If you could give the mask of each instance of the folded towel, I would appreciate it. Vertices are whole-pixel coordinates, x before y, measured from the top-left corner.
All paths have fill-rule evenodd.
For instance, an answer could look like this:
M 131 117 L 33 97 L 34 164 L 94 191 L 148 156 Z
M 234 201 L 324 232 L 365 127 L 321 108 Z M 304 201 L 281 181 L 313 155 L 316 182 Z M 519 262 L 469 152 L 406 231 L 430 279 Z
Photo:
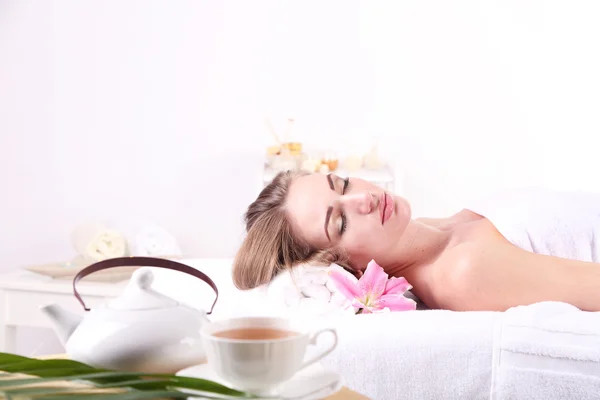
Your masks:
M 600 312 L 584 312 L 569 304 L 556 302 L 544 302 L 528 306 L 509 309 L 502 317 L 501 326 L 496 332 L 494 355 L 491 400 L 526 399 L 535 400 L 574 399 L 583 400 L 600 399 Z
M 331 323 L 338 331 L 338 347 L 322 361 L 324 365 L 340 373 L 348 387 L 373 399 L 382 400 L 489 400 L 491 381 L 491 368 L 494 324 L 501 316 L 496 312 L 456 312 L 444 310 L 426 310 L 356 315 L 336 319 Z
M 531 252 L 582 261 L 600 262 L 600 194 L 577 191 L 558 191 L 542 188 L 525 188 L 500 193 L 475 201 L 466 208 L 487 218 L 506 239 L 518 247 Z
M 127 243 L 125 237 L 119 232 L 115 230 L 107 228 L 104 224 L 98 223 L 90 223 L 77 226 L 72 233 L 72 242 L 77 252 L 86 260 L 90 262 L 95 262 L 111 258 L 122 257 L 127 255 Z
M 321 362 L 328 367 L 340 372 L 350 388 L 377 400 L 432 399 L 457 400 L 488 400 L 529 399 L 538 400 L 581 399 L 600 399 L 600 312 L 584 312 L 566 303 L 544 302 L 510 309 L 506 312 L 456 312 L 444 310 L 429 310 L 381 314 L 357 315 L 335 319 L 330 323 L 338 330 L 339 344 L 335 351 Z

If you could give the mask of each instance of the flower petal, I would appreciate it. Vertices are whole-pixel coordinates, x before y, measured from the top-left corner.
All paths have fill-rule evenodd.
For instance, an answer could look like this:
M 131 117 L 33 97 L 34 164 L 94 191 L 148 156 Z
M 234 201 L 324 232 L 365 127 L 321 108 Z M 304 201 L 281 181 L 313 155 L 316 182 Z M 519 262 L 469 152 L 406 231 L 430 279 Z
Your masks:
M 358 283 L 356 279 L 353 275 L 346 271 L 343 272 L 336 269 L 330 272 L 330 278 L 334 283 L 338 290 L 347 298 L 353 300 L 361 295 L 361 291 L 358 286 Z
M 387 281 L 384 293 L 384 295 L 389 294 L 402 294 L 413 288 L 404 277 L 392 277 Z
M 357 309 L 363 308 L 367 308 L 363 302 L 358 299 L 354 299 L 354 301 L 352 303 L 352 307 L 356 308 Z
M 392 311 L 409 311 L 416 310 L 416 302 L 401 295 L 384 295 L 379 298 L 378 302 L 378 306 L 383 308 L 387 307 Z
M 387 280 L 388 280 L 388 274 L 372 259 L 368 264 L 365 272 L 359 280 L 358 284 L 364 295 L 368 296 L 373 300 L 379 297 L 384 292 Z
M 364 307 L 363 313 L 380 313 L 384 311 L 385 309 L 382 307 L 378 305 L 374 305 L 369 307 Z

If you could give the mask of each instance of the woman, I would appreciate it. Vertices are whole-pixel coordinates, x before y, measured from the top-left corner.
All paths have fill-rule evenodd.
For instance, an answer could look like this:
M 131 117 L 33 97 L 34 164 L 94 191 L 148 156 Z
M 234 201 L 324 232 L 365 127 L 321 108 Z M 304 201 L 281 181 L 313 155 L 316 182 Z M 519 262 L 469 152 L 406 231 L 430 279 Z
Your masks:
M 552 300 L 566 302 L 588 311 L 600 311 L 600 267 L 593 262 L 541 254 L 521 248 L 508 241 L 490 220 L 479 213 L 466 209 L 448 218 L 432 219 L 411 219 L 411 206 L 406 199 L 385 192 L 380 188 L 361 179 L 344 179 L 335 175 L 306 174 L 287 171 L 278 174 L 250 206 L 246 214 L 247 235 L 234 260 L 233 279 L 239 289 L 249 289 L 270 282 L 278 273 L 299 263 L 329 264 L 335 261 L 360 277 L 369 260 L 374 259 L 391 276 L 404 276 L 413 286 L 412 292 L 430 308 L 457 310 L 493 310 L 502 311 L 514 306 Z M 515 212 L 519 217 L 527 214 Z

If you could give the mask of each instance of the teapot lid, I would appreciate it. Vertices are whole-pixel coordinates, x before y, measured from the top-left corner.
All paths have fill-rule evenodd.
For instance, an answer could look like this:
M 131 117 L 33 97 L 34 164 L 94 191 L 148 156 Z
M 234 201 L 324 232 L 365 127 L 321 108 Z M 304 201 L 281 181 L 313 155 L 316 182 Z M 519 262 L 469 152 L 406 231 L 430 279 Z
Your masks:
M 143 310 L 164 308 L 177 306 L 179 303 L 173 299 L 150 288 L 155 277 L 149 268 L 139 268 L 133 274 L 123 293 L 118 297 L 108 303 L 108 308 L 118 310 Z

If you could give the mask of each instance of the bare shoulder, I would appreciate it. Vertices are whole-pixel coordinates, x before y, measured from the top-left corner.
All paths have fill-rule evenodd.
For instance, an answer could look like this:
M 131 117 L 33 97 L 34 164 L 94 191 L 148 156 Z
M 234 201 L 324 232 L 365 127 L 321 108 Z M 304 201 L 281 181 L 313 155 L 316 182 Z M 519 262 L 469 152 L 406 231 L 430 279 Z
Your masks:
M 496 259 L 500 255 L 503 257 L 510 257 L 513 252 L 519 249 L 507 241 L 487 219 L 483 218 L 471 220 L 456 229 L 456 243 L 445 251 L 443 255 L 439 260 L 440 270 L 449 273 L 454 276 L 458 274 L 462 277 L 466 274 L 472 274 L 475 269 L 489 265 L 490 260 Z
M 483 269 L 482 267 L 486 264 L 486 260 L 490 258 L 490 243 L 474 242 L 463 242 L 445 251 L 443 255 L 436 262 L 436 270 L 440 279 L 453 287 L 452 288 L 465 281 L 466 277 L 471 277 Z
M 600 265 L 593 263 L 533 253 L 519 248 L 500 237 L 491 234 L 482 236 L 480 240 L 465 241 L 450 249 L 436 262 L 434 282 L 431 289 L 435 294 L 435 304 L 441 308 L 462 311 L 480 310 L 501 311 L 520 305 L 527 305 L 543 301 L 556 301 L 569 303 L 587 311 L 600 311 Z
M 505 239 L 486 218 L 459 225 L 455 228 L 457 238 L 430 267 L 423 290 L 423 300 L 431 307 L 462 311 L 474 311 L 478 310 L 503 311 L 515 306 L 531 304 L 542 301 L 560 301 L 572 304 L 584 310 L 600 311 L 600 265 L 598 264 L 533 253 L 519 248 Z
M 506 293 L 506 286 L 515 279 L 513 272 L 520 269 L 524 270 L 517 264 L 531 262 L 526 252 L 511 244 L 493 230 L 489 230 L 484 224 L 481 228 L 473 237 L 463 241 L 449 249 L 437 260 L 435 269 L 438 294 L 437 301 L 442 308 L 457 310 L 497 310 L 504 309 L 504 304 L 500 300 Z

